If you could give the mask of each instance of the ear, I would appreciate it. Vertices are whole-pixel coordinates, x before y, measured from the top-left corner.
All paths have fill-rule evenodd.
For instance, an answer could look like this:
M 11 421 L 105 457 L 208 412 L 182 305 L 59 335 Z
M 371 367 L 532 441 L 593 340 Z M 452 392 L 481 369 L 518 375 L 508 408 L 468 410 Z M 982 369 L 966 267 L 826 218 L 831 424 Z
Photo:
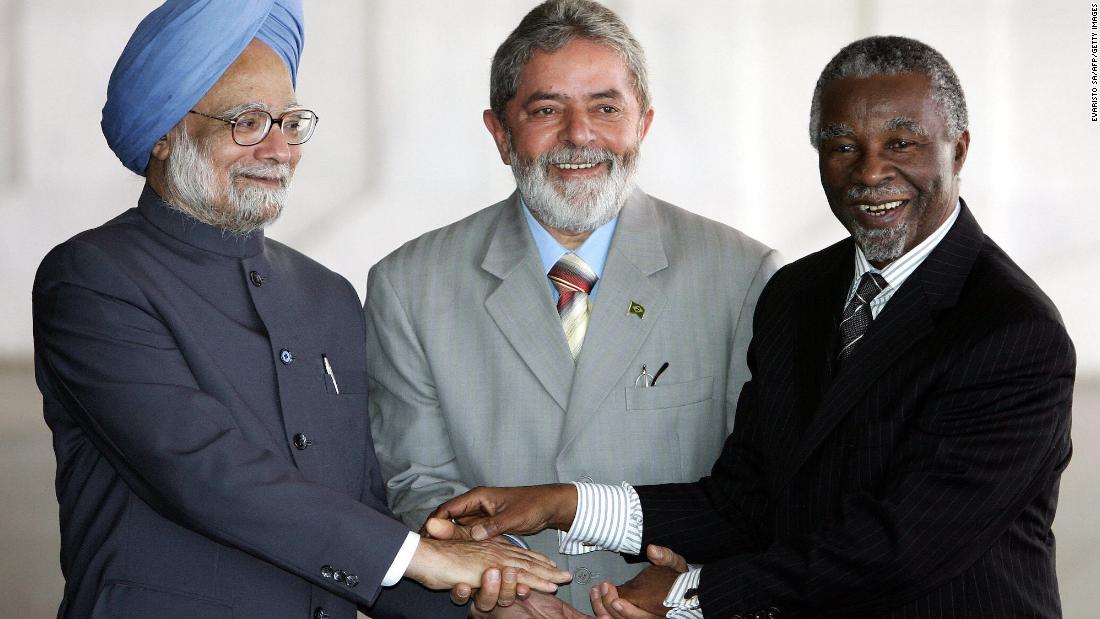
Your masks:
M 491 109 L 488 109 L 483 111 L 483 122 L 490 133 L 499 152 L 502 162 L 506 165 L 511 165 L 511 151 L 506 129 L 501 121 Z
M 163 162 L 167 160 L 171 151 L 171 146 L 167 134 L 158 140 L 154 145 L 151 152 L 151 158 Z
M 957 177 L 960 173 L 966 158 L 968 150 L 970 138 L 969 130 L 965 130 L 956 140 L 954 145 L 953 170 Z
M 654 110 L 651 106 L 642 117 L 641 128 L 639 138 L 639 142 L 643 141 L 647 134 L 653 120 L 654 114 Z

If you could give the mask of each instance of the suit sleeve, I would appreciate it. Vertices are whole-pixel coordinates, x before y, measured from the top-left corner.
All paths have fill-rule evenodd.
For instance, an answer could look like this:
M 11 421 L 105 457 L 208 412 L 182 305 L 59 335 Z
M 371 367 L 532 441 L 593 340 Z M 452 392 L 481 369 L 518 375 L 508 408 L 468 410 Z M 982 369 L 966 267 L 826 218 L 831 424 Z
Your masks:
M 1054 487 L 1069 457 L 1069 417 L 1075 361 L 1072 345 L 1062 326 L 1052 320 L 1012 324 L 988 333 L 961 351 L 910 427 L 890 458 L 888 480 L 879 493 L 845 496 L 837 523 L 800 538 L 780 540 L 763 549 L 737 553 L 705 564 L 699 595 L 705 613 L 720 616 L 770 606 L 803 612 L 878 613 L 950 581 L 970 566 L 1001 537 L 1040 493 Z M 649 512 L 641 490 L 647 537 L 644 542 L 676 544 L 676 534 L 666 526 L 671 519 L 727 521 L 726 528 L 710 531 L 719 538 L 736 531 L 739 520 L 721 512 L 736 500 L 726 494 L 739 488 L 736 484 L 725 486 L 720 479 L 737 479 L 737 467 L 724 453 L 709 480 L 685 489 L 672 488 L 665 496 L 683 492 L 703 514 Z M 650 519 L 662 526 L 649 529 Z M 662 539 L 649 539 L 651 530 Z
M 373 434 L 391 508 L 410 528 L 419 529 L 431 511 L 441 503 L 468 490 L 457 464 L 447 425 L 441 411 L 432 370 L 408 312 L 391 280 L 383 262 L 371 269 L 365 305 L 369 403 Z
M 138 284 L 96 247 L 75 240 L 54 251 L 42 264 L 34 289 L 34 335 L 43 392 L 55 397 L 133 491 L 162 515 L 221 543 L 240 549 L 363 606 L 371 606 L 380 592 L 382 579 L 407 533 L 405 525 L 347 495 L 303 477 L 284 455 L 251 440 L 234 419 L 251 413 L 234 410 L 202 390 L 169 328 L 146 300 Z M 357 587 L 341 585 L 321 575 L 324 564 L 358 575 Z

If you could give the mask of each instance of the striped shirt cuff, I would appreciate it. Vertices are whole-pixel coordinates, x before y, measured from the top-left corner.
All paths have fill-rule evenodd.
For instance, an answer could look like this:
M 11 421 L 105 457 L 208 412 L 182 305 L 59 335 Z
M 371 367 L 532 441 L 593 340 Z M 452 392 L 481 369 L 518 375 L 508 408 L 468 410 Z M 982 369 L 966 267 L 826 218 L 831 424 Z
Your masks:
M 670 619 L 704 619 L 697 592 L 699 585 L 702 567 L 698 567 L 681 574 L 675 581 L 663 603 L 665 607 L 672 609 L 665 616 Z
M 633 487 L 624 481 L 620 486 L 582 482 L 572 482 L 578 493 L 577 510 L 573 524 L 568 532 L 559 532 L 559 550 L 562 554 L 577 555 L 602 549 L 629 554 L 639 554 L 641 547 L 642 523 L 642 511 L 639 497 Z

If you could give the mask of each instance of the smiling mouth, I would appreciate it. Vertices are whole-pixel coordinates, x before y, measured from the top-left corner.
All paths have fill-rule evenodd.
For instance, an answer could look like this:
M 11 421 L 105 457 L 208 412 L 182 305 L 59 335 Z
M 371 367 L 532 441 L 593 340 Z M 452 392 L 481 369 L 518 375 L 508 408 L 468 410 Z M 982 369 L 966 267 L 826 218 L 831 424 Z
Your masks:
M 597 167 L 601 162 L 597 162 L 595 163 L 557 163 L 553 165 L 561 170 L 585 170 Z
M 249 175 L 242 175 L 243 178 L 251 181 L 269 185 L 283 185 L 283 179 L 279 177 L 273 177 Z
M 872 216 L 880 217 L 893 210 L 907 203 L 907 200 L 899 200 L 876 205 L 864 204 L 855 205 L 856 207 L 863 212 Z

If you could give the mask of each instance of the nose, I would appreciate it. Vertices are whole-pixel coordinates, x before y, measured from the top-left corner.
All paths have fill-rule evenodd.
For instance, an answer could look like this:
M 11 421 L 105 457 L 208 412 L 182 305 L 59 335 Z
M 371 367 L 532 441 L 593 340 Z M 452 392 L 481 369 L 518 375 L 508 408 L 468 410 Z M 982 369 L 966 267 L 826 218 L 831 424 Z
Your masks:
M 893 179 L 895 170 L 890 159 L 878 151 L 869 149 L 864 151 L 859 159 L 853 166 L 853 179 L 868 187 L 875 187 L 882 183 Z
M 292 158 L 292 147 L 288 142 L 281 128 L 281 125 L 273 125 L 267 136 L 259 143 L 254 146 L 255 150 L 255 155 L 257 159 L 266 160 L 281 164 L 290 162 Z
M 560 137 L 563 142 L 575 147 L 586 146 L 595 140 L 595 133 L 592 126 L 591 121 L 583 111 L 573 111 L 567 113 Z

